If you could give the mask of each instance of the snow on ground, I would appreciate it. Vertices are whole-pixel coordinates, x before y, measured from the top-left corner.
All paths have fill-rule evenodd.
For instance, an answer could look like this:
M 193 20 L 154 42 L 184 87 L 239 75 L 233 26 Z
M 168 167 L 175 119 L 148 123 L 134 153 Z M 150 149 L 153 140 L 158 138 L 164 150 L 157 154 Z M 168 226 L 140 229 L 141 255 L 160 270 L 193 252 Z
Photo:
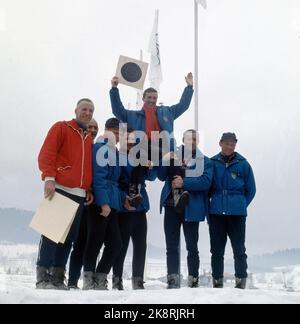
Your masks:
M 300 266 L 287 266 L 285 267 L 275 268 L 273 272 L 267 273 L 254 274 L 253 279 L 254 286 L 259 287 L 263 287 L 269 289 L 283 289 L 289 291 L 300 292 Z
M 72 291 L 68 292 L 52 291 L 38 291 L 34 289 L 34 276 L 10 275 L 0 274 L 0 304 L 80 304 L 291 304 L 300 304 L 300 292 L 289 292 L 282 290 L 271 290 L 263 289 L 242 291 L 231 288 L 226 288 L 222 290 L 216 290 L 209 288 L 190 289 L 186 288 L 179 290 L 166 291 L 166 284 L 159 281 L 153 280 L 147 282 L 145 291 L 132 291 L 130 287 L 130 281 L 125 280 L 125 291 L 121 292 L 115 291 L 99 292 L 101 291 Z
M 39 291 L 35 289 L 35 266 L 37 246 L 15 245 L 0 245 L 0 304 L 51 304 L 55 303 L 66 304 L 186 304 L 287 304 L 300 304 L 300 267 L 286 267 L 275 269 L 273 273 L 255 274 L 252 279 L 253 286 L 259 289 L 254 289 L 242 291 L 232 288 L 233 282 L 227 281 L 225 289 L 219 290 L 203 287 L 196 289 L 187 289 L 185 281 L 181 290 L 166 290 L 166 260 L 147 259 L 147 281 L 145 291 L 131 291 L 131 280 L 124 280 L 125 291 L 121 292 L 115 291 L 102 292 L 98 291 L 72 291 L 68 292 L 52 291 Z M 125 267 L 124 278 L 130 278 L 131 268 L 129 261 Z M 185 279 L 187 275 L 186 264 L 182 264 L 182 273 Z M 202 270 L 207 269 L 207 264 Z

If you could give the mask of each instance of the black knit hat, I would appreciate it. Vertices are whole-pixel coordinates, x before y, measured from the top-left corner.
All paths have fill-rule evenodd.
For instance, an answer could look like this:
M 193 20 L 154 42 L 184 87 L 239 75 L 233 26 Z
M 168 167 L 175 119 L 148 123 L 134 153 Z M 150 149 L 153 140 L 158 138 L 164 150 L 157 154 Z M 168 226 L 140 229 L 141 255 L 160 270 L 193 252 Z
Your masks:
M 119 129 L 120 127 L 120 121 L 116 118 L 110 118 L 112 119 L 108 119 L 105 124 L 105 129 Z
M 226 141 L 226 140 L 238 142 L 237 138 L 235 134 L 236 133 L 232 133 L 228 132 L 229 133 L 225 133 L 223 134 L 221 139 L 220 142 Z

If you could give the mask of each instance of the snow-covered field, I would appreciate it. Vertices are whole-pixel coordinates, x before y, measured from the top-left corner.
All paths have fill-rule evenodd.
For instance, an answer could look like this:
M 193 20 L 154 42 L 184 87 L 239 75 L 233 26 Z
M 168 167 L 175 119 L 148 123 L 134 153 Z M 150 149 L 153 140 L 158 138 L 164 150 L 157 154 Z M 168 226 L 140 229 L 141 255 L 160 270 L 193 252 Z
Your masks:
M 146 285 L 146 291 L 130 291 L 130 281 L 125 282 L 126 291 L 122 292 L 112 291 L 105 292 L 87 291 L 88 292 L 78 291 L 63 292 L 53 291 L 38 291 L 34 289 L 34 277 L 30 276 L 10 275 L 1 274 L 0 277 L 0 303 L 3 304 L 50 304 L 54 303 L 69 304 L 258 304 L 288 304 L 292 303 L 296 304 L 300 304 L 300 292 L 289 292 L 282 290 L 270 290 L 265 289 L 240 291 L 232 288 L 226 288 L 222 290 L 216 290 L 209 288 L 190 289 L 186 288 L 174 291 L 168 291 L 165 284 L 159 281 L 149 281 Z
M 242 291 L 232 288 L 232 283 L 228 282 L 225 289 L 221 290 L 216 290 L 202 286 L 198 289 L 188 289 L 184 280 L 182 289 L 172 291 L 166 290 L 165 275 L 165 264 L 164 260 L 149 260 L 147 267 L 147 272 L 148 278 L 145 291 L 131 291 L 131 280 L 125 280 L 125 291 L 121 292 L 115 291 L 100 292 L 96 291 L 72 291 L 68 292 L 52 291 L 39 291 L 35 290 L 35 284 L 34 265 L 37 247 L 20 245 L 18 246 L 0 245 L 0 304 L 50 304 L 54 303 L 69 304 L 167 304 L 270 304 L 290 304 L 288 303 L 300 304 L 300 267 L 289 267 L 276 269 L 271 273 L 254 275 L 252 282 L 257 289 L 249 289 Z M 127 264 L 126 271 L 129 277 L 131 265 Z M 186 276 L 186 271 L 182 271 L 185 278 Z

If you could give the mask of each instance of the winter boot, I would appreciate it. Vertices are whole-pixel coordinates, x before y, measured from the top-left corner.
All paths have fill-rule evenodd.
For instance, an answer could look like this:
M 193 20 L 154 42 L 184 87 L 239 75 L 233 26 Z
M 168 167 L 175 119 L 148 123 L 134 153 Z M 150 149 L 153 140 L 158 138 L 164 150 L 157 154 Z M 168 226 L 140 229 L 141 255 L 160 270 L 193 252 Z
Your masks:
M 146 289 L 144 287 L 144 283 L 143 278 L 139 277 L 133 277 L 132 280 L 132 289 L 135 290 L 142 290 Z
M 83 286 L 82 290 L 91 290 L 95 289 L 94 274 L 93 272 L 84 272 L 83 277 Z
M 108 285 L 107 274 L 101 273 L 96 273 L 94 278 L 95 280 L 95 290 L 108 290 Z
M 81 289 L 77 286 L 79 285 L 73 285 L 68 283 L 68 286 L 69 290 L 79 290 Z
M 174 189 L 173 192 L 174 200 L 174 204 L 176 213 L 181 214 L 184 212 L 186 206 L 188 205 L 189 201 L 189 194 L 187 191 L 183 191 L 179 189 Z
M 167 281 L 168 279 L 168 285 L 167 289 L 180 289 L 180 278 L 179 274 L 171 274 L 173 275 L 168 275 Z
M 68 288 L 73 290 L 77 290 L 79 289 L 78 284 L 78 280 L 73 278 L 70 278 L 69 276 L 68 283 Z
M 219 278 L 221 279 L 213 279 L 213 288 L 222 288 L 224 287 L 223 278 Z
M 236 278 L 236 284 L 235 288 L 244 290 L 245 288 L 246 290 L 247 278 Z
M 68 291 L 69 289 L 65 284 L 65 270 L 64 268 L 52 267 L 50 270 L 50 286 L 52 286 L 48 289 L 63 290 Z
M 197 277 L 189 276 L 188 279 L 188 287 L 191 288 L 199 288 L 199 277 Z
M 43 267 L 37 267 L 36 270 L 36 289 L 47 289 L 51 288 L 49 286 L 50 278 L 49 273 L 47 268 Z
M 119 277 L 115 276 L 114 275 L 112 280 L 113 284 L 113 290 L 117 290 L 122 291 L 124 290 L 123 281 L 123 279 Z

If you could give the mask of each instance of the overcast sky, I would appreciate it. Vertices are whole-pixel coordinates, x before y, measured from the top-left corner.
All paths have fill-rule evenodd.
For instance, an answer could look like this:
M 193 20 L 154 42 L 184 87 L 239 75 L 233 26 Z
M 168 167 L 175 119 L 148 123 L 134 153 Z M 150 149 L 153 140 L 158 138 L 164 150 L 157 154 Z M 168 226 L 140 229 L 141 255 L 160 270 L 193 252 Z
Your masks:
M 37 156 L 48 129 L 55 121 L 72 119 L 76 101 L 82 97 L 90 97 L 96 104 L 95 117 L 102 128 L 106 119 L 111 116 L 109 97 L 110 81 L 115 72 L 119 54 L 138 58 L 141 48 L 145 53 L 144 61 L 149 61 L 147 50 L 154 19 L 155 8 L 160 10 L 160 20 L 159 33 L 164 81 L 161 87 L 160 101 L 168 105 L 178 102 L 185 85 L 184 76 L 194 69 L 193 44 L 193 0 L 117 0 L 113 1 L 95 0 L 0 0 L 0 136 L 1 140 L 0 177 L 0 207 L 15 207 L 34 211 L 42 197 L 42 186 L 37 165 Z M 201 147 L 209 157 L 219 152 L 218 141 L 223 131 L 235 131 L 239 139 L 238 151 L 247 158 L 252 165 L 256 176 L 258 191 L 257 196 L 249 211 L 248 230 L 248 245 L 250 254 L 265 252 L 283 248 L 300 247 L 300 208 L 299 204 L 300 192 L 299 175 L 300 155 L 299 150 L 300 58 L 300 0 L 208 0 L 208 11 L 200 10 L 199 40 L 200 46 L 199 102 L 201 137 Z M 162 218 L 158 213 L 158 182 L 151 187 L 152 210 L 149 216 L 149 241 L 156 245 L 163 245 Z M 189 111 L 175 123 L 179 138 L 184 130 L 193 127 L 193 104 Z M 120 85 L 120 90 L 124 103 L 134 105 L 136 98 L 135 90 Z M 207 227 L 202 225 L 201 250 L 207 251 Z

